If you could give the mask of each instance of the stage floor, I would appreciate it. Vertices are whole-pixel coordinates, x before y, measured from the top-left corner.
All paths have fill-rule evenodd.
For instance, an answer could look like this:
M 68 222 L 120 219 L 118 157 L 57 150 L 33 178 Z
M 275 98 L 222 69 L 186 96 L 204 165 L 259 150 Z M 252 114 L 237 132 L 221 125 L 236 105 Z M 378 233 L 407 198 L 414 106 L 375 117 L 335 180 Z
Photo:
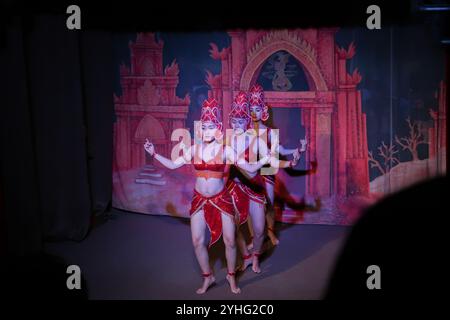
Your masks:
M 281 244 L 274 248 L 270 246 L 263 257 L 261 274 L 254 274 L 249 267 L 238 279 L 242 292 L 239 296 L 232 294 L 225 279 L 226 271 L 222 240 L 211 249 L 210 258 L 215 272 L 217 284 L 201 297 L 194 292 L 202 281 L 191 243 L 189 220 L 170 217 L 145 215 L 113 210 L 110 219 L 93 229 L 87 238 L 81 242 L 46 243 L 46 252 L 60 256 L 69 264 L 79 265 L 87 284 L 89 299 L 287 299 L 320 299 L 325 292 L 328 279 L 350 227 L 323 225 L 300 225 L 278 224 L 277 229 Z

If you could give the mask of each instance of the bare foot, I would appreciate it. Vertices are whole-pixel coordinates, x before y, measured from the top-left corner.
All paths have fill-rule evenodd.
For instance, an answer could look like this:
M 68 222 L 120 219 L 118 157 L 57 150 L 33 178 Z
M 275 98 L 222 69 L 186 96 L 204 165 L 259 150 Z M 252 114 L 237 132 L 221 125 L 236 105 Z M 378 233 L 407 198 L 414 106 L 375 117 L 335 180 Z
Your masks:
M 239 271 L 245 271 L 249 265 L 250 266 L 252 263 L 252 255 L 251 254 L 248 258 L 244 258 L 243 261 L 243 262 L 240 268 L 239 267 Z
M 261 271 L 259 264 L 259 260 L 258 256 L 254 255 L 253 258 L 252 264 L 252 268 L 253 272 L 258 273 L 262 272 Z
M 196 293 L 199 294 L 204 294 L 213 283 L 214 285 L 215 279 L 216 278 L 212 275 L 211 275 L 207 277 L 204 277 L 204 279 L 202 287 L 196 290 Z
M 227 274 L 226 278 L 229 283 L 231 290 L 234 294 L 239 294 L 241 291 L 242 290 L 238 287 L 237 286 L 236 282 L 235 277 L 234 275 Z
M 273 231 L 269 230 L 268 233 L 268 235 L 273 245 L 275 246 L 279 244 L 279 240 L 275 235 Z

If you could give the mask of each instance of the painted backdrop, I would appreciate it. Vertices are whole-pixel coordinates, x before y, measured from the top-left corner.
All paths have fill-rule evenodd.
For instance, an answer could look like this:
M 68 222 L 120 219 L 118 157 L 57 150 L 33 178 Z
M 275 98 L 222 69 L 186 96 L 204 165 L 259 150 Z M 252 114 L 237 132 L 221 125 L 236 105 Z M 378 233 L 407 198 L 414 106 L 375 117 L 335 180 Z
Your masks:
M 326 224 L 352 224 L 362 209 L 385 195 L 446 171 L 446 119 L 443 52 L 433 43 L 422 28 L 413 26 L 372 31 L 362 29 L 254 30 L 207 33 L 157 33 L 117 34 L 116 39 L 117 83 L 114 95 L 115 106 L 113 192 L 113 205 L 118 208 L 137 212 L 187 217 L 193 192 L 194 178 L 191 164 L 173 171 L 163 168 L 144 152 L 143 145 L 146 137 L 155 144 L 157 152 L 169 157 L 175 141 L 171 141 L 171 133 L 178 128 L 189 128 L 193 135 L 193 121 L 199 119 L 201 102 L 208 96 L 214 96 L 224 107 L 224 119 L 228 119 L 232 100 L 239 90 L 247 90 L 257 82 L 265 89 L 266 103 L 271 106 L 269 126 L 280 129 L 280 143 L 289 149 L 298 146 L 300 139 L 306 136 L 310 147 L 294 172 L 282 170 L 277 174 L 277 219 L 284 222 Z M 317 171 L 310 171 L 311 162 L 317 163 Z M 305 200 L 306 207 L 299 206 Z

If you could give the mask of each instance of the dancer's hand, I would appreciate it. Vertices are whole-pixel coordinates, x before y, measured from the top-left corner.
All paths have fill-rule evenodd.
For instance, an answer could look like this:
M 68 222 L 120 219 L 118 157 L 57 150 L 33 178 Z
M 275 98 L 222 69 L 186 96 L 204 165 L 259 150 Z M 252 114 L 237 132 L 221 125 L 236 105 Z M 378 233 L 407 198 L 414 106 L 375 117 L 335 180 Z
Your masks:
M 301 157 L 300 153 L 299 153 L 293 157 L 297 162 L 299 161 Z
M 307 142 L 306 137 L 305 139 L 301 139 L 300 142 L 301 146 L 299 151 L 301 152 L 305 152 L 307 147 Z
M 298 163 L 300 157 L 298 154 L 297 158 L 295 155 L 294 157 L 291 161 L 290 165 L 291 167 L 295 167 Z
M 262 158 L 260 159 L 262 160 L 260 160 L 263 165 L 264 165 L 270 162 L 272 155 L 272 154 L 273 153 L 269 152 Z
M 150 142 L 149 141 L 147 138 L 146 141 L 144 145 L 144 148 L 146 152 L 147 152 L 152 156 L 154 156 L 155 152 L 154 145 Z
M 186 146 L 183 141 L 180 141 L 179 146 L 180 149 L 183 150 L 184 153 L 187 149 Z

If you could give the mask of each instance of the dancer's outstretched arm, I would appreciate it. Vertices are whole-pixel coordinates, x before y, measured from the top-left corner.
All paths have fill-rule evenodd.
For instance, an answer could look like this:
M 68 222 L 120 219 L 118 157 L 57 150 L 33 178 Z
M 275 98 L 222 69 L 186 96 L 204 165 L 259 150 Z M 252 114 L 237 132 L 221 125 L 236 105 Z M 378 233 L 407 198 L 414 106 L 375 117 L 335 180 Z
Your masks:
M 286 168 L 293 167 L 297 164 L 300 157 L 300 153 L 299 153 L 298 149 L 291 149 L 293 150 L 292 155 L 293 153 L 293 160 L 289 161 L 281 160 L 277 157 L 275 157 L 271 155 L 269 163 L 270 163 L 271 167 L 278 168 Z M 271 151 L 270 150 L 266 144 L 261 141 L 259 145 L 259 150 L 258 150 L 260 154 L 267 154 Z M 278 150 L 280 151 L 279 154 L 282 154 L 281 151 L 282 146 L 280 145 Z M 289 149 L 282 149 L 285 150 L 291 150 Z
M 189 162 L 189 155 L 187 155 L 179 157 L 173 161 L 157 153 L 156 152 L 153 144 L 146 139 L 146 141 L 144 145 L 144 149 L 152 156 L 164 166 L 169 169 L 176 169 L 181 167 L 187 163 Z
M 279 154 L 283 155 L 284 156 L 289 155 L 295 153 L 298 149 L 299 148 L 289 149 L 285 148 L 281 145 L 279 145 Z
M 278 168 L 287 168 L 294 167 L 297 165 L 299 158 L 294 156 L 294 158 L 293 159 L 289 161 L 281 160 L 277 158 L 273 157 L 270 158 L 270 163 L 271 167 Z
M 284 148 L 282 145 L 279 145 L 279 153 L 284 156 L 291 154 L 293 154 L 295 158 L 296 157 L 300 156 L 302 153 L 306 151 L 307 144 L 307 140 L 305 139 L 300 139 L 300 146 L 299 148 L 291 149 Z
M 248 162 L 243 158 L 238 160 L 232 148 L 226 145 L 225 150 L 226 159 L 230 162 L 234 164 L 241 169 L 248 172 L 253 173 L 257 172 L 261 167 L 268 163 L 269 163 L 270 158 L 270 154 L 268 154 L 259 160 L 254 164 L 252 164 Z

